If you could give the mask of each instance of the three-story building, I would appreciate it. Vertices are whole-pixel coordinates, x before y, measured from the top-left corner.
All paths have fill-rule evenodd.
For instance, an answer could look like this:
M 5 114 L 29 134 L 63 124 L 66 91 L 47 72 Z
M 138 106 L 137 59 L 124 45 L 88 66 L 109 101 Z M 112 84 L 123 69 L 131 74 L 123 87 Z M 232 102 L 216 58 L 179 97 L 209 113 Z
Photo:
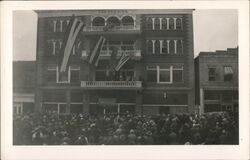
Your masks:
M 193 26 L 192 14 L 193 10 L 76 10 L 72 11 L 68 10 L 62 11 L 36 11 L 38 15 L 37 48 L 37 72 L 36 95 L 35 102 L 37 111 L 53 111 L 61 114 L 66 113 L 112 113 L 110 112 L 121 113 L 127 112 L 142 114 L 177 113 L 194 112 L 195 108 L 194 79 Z M 58 59 L 63 42 L 66 29 L 73 14 L 81 21 L 85 23 L 83 30 L 81 30 L 74 44 L 69 61 L 69 70 L 65 73 L 59 73 Z M 100 52 L 99 60 L 97 66 L 88 63 L 88 59 L 100 36 L 104 36 L 106 40 Z M 131 54 L 130 59 L 117 71 L 111 70 L 110 66 L 112 59 L 112 52 L 114 47 L 118 49 L 116 53 L 116 60 L 123 54 Z

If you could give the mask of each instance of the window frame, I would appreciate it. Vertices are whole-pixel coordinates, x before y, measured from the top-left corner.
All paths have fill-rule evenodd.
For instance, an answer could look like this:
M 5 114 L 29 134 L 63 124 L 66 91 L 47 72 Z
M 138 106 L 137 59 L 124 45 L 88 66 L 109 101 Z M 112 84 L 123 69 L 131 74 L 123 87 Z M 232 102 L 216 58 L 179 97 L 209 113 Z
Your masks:
M 211 82 L 215 82 L 216 80 L 216 66 L 208 66 L 208 81 Z M 209 69 L 214 69 L 214 75 L 211 76 L 209 71 L 211 70 Z M 210 80 L 211 77 L 214 77 L 214 80 Z
M 223 81 L 226 82 L 233 82 L 234 74 L 235 73 L 229 74 L 225 74 L 225 69 L 226 67 L 230 67 L 233 72 L 233 67 L 229 65 L 225 65 L 224 67 L 223 65 Z M 225 76 L 229 76 L 232 78 L 229 80 L 225 80 Z

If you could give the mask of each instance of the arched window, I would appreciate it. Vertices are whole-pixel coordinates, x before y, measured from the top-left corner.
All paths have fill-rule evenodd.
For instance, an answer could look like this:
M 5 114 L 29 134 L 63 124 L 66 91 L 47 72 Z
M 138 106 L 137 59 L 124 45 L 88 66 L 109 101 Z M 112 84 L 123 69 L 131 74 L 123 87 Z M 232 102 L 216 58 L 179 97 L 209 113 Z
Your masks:
M 146 21 L 146 29 L 148 30 L 152 30 L 153 29 L 152 26 L 152 18 L 147 18 Z
M 182 44 L 182 40 L 178 40 L 177 43 L 177 54 L 182 54 L 182 46 L 183 48 Z
M 161 19 L 157 18 L 155 20 L 155 30 L 160 30 L 160 20 Z
M 163 18 L 162 21 L 162 28 L 163 30 L 167 30 L 167 19 Z
M 181 30 L 182 28 L 182 23 L 181 18 L 177 18 L 176 21 L 176 28 L 177 30 Z
M 175 52 L 175 45 L 174 40 L 170 40 L 169 45 L 169 50 L 170 54 L 174 54 Z
M 175 19 L 171 18 L 169 20 L 169 28 L 170 30 L 174 30 L 174 20 Z
M 164 40 L 163 43 L 162 48 L 162 52 L 163 54 L 167 54 L 168 52 L 168 45 L 167 40 Z
M 122 19 L 122 25 L 127 26 L 133 26 L 134 24 L 134 19 L 130 16 L 124 16 Z
M 147 52 L 148 54 L 152 54 L 153 52 L 153 44 L 152 40 L 147 40 Z
M 157 40 L 155 42 L 155 52 L 156 54 L 160 54 L 160 42 L 161 41 Z
M 92 25 L 95 26 L 105 26 L 105 19 L 101 17 L 95 17 L 92 22 Z
M 109 25 L 120 26 L 121 22 L 120 21 L 117 17 L 113 16 L 109 17 L 107 20 L 107 24 Z

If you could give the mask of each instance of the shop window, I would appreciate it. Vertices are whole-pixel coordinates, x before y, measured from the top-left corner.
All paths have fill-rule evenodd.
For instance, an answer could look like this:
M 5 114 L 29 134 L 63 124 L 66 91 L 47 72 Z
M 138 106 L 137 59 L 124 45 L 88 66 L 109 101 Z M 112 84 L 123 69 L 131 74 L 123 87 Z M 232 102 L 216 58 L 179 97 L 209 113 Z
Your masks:
M 233 79 L 233 70 L 231 66 L 225 66 L 224 69 L 224 81 L 227 82 L 231 82 Z
M 70 104 L 70 112 L 74 114 L 78 114 L 83 112 L 83 104 Z
M 219 100 L 220 99 L 220 95 L 218 91 L 205 91 L 204 94 L 204 99 L 207 100 Z
M 214 67 L 209 67 L 208 70 L 208 81 L 216 81 L 216 68 Z

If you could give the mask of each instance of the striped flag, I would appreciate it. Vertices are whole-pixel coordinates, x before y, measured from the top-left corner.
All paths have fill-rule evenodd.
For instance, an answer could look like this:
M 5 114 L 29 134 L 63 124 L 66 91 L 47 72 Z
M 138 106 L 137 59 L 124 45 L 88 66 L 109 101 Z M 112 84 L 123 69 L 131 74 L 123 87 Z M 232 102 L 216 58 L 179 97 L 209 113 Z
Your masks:
M 100 53 L 104 44 L 106 40 L 106 38 L 105 38 L 102 36 L 101 36 L 98 41 L 93 50 L 90 56 L 89 61 L 90 64 L 94 64 L 96 66 L 98 65 Z
M 60 62 L 59 60 L 60 72 L 65 72 L 68 68 L 68 63 L 73 46 L 77 37 L 79 33 L 83 28 L 84 27 L 84 23 L 75 18 L 75 16 L 73 15 L 66 30 L 65 36 L 63 40 L 62 49 L 61 47 L 61 52 L 63 52 L 62 57 Z
M 118 63 L 115 68 L 116 71 L 119 71 L 122 66 L 131 58 L 131 55 L 129 54 L 124 54 L 126 53 L 122 54 L 122 55 Z

